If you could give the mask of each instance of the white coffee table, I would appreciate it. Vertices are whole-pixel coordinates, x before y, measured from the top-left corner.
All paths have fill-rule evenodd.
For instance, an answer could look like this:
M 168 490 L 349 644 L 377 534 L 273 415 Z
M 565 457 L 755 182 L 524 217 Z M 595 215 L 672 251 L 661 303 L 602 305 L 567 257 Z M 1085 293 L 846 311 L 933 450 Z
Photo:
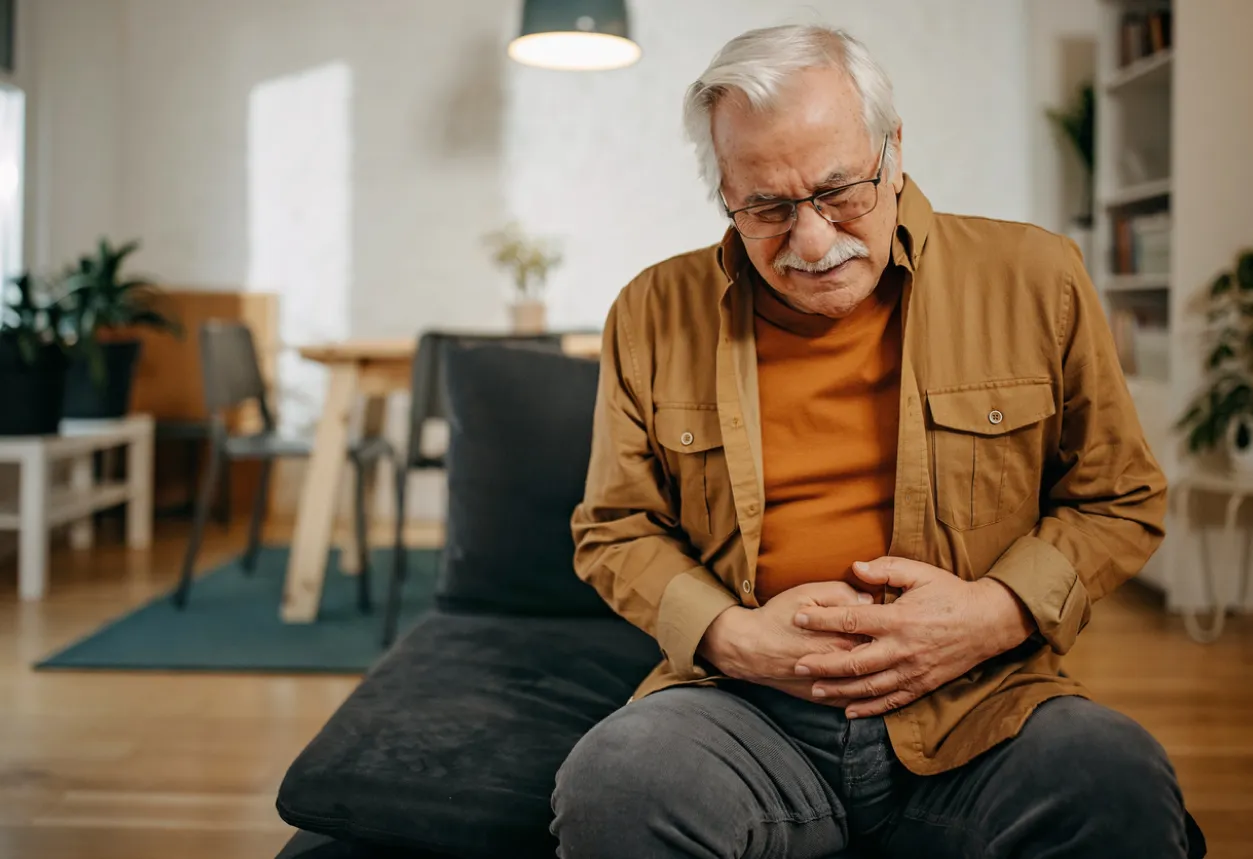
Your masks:
M 148 415 L 137 415 L 115 420 L 65 420 L 56 436 L 0 436 L 0 462 L 18 465 L 18 485 L 0 488 L 0 530 L 19 531 L 19 597 L 26 602 L 42 599 L 46 588 L 49 536 L 53 528 L 70 523 L 69 539 L 73 548 L 90 548 L 94 539 L 92 513 L 121 504 L 127 505 L 126 540 L 129 548 L 144 549 L 151 545 L 153 510 L 153 418 Z M 126 480 L 96 482 L 93 464 L 93 453 L 119 448 L 126 449 Z M 69 480 L 63 485 L 52 483 L 57 462 L 69 462 Z

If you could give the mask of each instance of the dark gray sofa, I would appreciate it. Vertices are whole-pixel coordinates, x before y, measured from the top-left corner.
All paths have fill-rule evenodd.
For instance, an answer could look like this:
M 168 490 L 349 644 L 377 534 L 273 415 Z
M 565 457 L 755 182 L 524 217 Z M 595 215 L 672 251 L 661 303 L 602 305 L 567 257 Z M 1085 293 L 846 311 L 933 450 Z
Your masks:
M 557 767 L 584 732 L 624 703 L 660 656 L 654 640 L 613 614 L 596 593 L 573 574 L 569 519 L 582 494 L 588 461 L 598 370 L 596 362 L 516 346 L 451 344 L 442 362 L 449 410 L 448 521 L 435 606 L 387 652 L 290 767 L 276 801 L 281 818 L 302 830 L 279 855 L 284 859 L 379 859 L 383 857 L 552 857 L 556 843 L 548 831 L 551 792 Z

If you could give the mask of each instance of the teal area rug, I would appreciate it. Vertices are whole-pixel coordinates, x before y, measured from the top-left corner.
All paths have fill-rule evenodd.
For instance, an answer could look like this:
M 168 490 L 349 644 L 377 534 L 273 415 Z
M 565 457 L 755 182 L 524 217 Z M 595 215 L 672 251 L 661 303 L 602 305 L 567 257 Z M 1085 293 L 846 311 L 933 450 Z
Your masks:
M 372 612 L 363 615 L 356 607 L 357 580 L 339 571 L 337 550 L 329 555 L 322 599 L 316 623 L 286 624 L 278 618 L 288 554 L 287 547 L 264 547 L 260 553 L 254 574 L 246 575 L 236 559 L 195 579 L 186 609 L 177 611 L 167 594 L 152 600 L 36 664 L 37 669 L 88 669 L 276 673 L 364 673 L 381 655 L 383 613 L 392 559 L 390 550 L 376 551 L 372 557 Z M 432 604 L 439 554 L 437 550 L 410 550 L 402 605 L 401 630 Z

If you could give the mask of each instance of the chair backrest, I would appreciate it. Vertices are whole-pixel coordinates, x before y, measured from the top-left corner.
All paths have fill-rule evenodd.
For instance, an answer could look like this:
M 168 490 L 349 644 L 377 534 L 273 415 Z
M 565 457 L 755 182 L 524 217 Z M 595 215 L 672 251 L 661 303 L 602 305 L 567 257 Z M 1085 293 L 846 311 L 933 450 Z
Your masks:
M 266 391 L 251 330 L 243 323 L 224 320 L 209 320 L 201 324 L 199 333 L 203 387 L 206 408 L 213 416 L 250 400 L 256 400 L 266 431 L 274 428 L 273 420 L 266 402 Z
M 447 398 L 443 383 L 442 358 L 446 344 L 453 343 L 463 347 L 479 344 L 515 345 L 555 352 L 562 352 L 563 335 L 559 333 L 531 334 L 469 333 L 429 331 L 419 335 L 412 368 L 410 419 L 407 458 L 408 467 L 412 469 L 444 466 L 442 458 L 425 456 L 421 450 L 422 432 L 427 420 L 448 417 Z

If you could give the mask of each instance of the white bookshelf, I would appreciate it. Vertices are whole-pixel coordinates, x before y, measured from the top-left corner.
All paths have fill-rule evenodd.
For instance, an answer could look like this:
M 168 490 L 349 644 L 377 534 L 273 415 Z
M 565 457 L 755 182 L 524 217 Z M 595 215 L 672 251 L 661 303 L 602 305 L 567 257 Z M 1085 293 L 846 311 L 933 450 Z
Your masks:
M 1130 391 L 1150 446 L 1170 479 L 1178 472 L 1174 379 L 1179 361 L 1184 360 L 1173 308 L 1178 300 L 1173 268 L 1177 255 L 1172 210 L 1172 140 L 1174 79 L 1177 65 L 1172 19 L 1167 32 L 1159 27 L 1150 33 L 1149 15 L 1173 12 L 1171 0 L 1102 0 L 1097 41 L 1095 192 L 1093 252 L 1088 264 L 1114 331 Z M 1171 581 L 1161 552 L 1140 575 L 1145 581 L 1169 592 Z M 1131 19 L 1140 20 L 1145 38 L 1130 46 L 1126 26 Z
M 1171 307 L 1173 246 L 1171 152 L 1172 96 L 1175 55 L 1172 27 L 1151 25 L 1151 16 L 1171 12 L 1171 0 L 1103 0 L 1097 57 L 1094 252 L 1089 266 L 1120 344 L 1124 373 L 1138 382 L 1170 383 L 1174 351 Z M 1145 37 L 1129 47 L 1129 26 L 1139 26 Z

